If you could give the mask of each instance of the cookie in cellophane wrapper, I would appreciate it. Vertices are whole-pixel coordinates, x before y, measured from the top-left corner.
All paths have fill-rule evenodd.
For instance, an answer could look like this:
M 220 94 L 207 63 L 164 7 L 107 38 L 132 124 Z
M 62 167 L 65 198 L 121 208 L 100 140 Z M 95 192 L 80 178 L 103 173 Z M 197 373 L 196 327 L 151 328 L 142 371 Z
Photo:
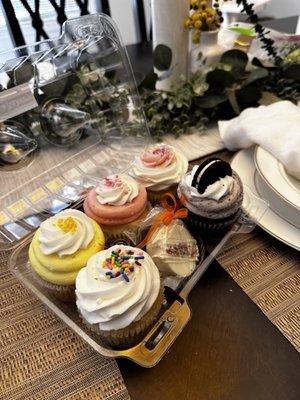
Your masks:
M 163 276 L 173 276 L 186 277 L 192 274 L 200 260 L 203 259 L 204 253 L 204 246 L 199 247 L 197 242 L 190 233 L 182 221 L 178 219 L 175 219 L 168 225 L 161 224 L 149 239 L 147 243 L 146 250 L 153 260 Z

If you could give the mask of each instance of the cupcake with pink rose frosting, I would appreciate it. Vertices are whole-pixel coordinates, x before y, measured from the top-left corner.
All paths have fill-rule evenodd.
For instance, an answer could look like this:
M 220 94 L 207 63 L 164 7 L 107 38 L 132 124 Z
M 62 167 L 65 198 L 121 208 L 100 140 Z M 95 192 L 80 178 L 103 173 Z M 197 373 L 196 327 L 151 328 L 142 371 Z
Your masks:
M 130 175 L 146 187 L 151 202 L 158 202 L 165 193 L 170 191 L 175 194 L 178 184 L 186 173 L 188 169 L 188 160 L 180 151 L 169 145 L 162 143 L 147 148 L 140 156 L 136 157 L 130 171 Z
M 84 202 L 83 206 L 85 214 L 97 222 L 105 233 L 106 241 L 109 243 L 117 242 L 121 240 L 128 241 L 128 237 L 132 237 L 131 243 L 134 243 L 134 239 L 139 228 L 141 222 L 145 217 L 149 210 L 147 199 L 147 193 L 145 188 L 131 177 L 125 174 L 107 176 L 99 182 L 98 186 L 90 190 Z

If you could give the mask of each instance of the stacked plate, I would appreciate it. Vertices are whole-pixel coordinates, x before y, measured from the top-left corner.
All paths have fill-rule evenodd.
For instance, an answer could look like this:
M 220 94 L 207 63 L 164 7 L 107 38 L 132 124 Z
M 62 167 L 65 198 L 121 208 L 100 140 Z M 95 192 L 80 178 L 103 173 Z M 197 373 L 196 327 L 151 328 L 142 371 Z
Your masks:
M 278 160 L 265 150 L 259 147 L 242 150 L 236 154 L 232 162 L 232 167 L 240 176 L 244 184 L 248 186 L 255 194 L 269 203 L 269 208 L 258 223 L 261 227 L 273 236 L 295 249 L 300 250 L 300 181 L 288 174 L 283 166 Z

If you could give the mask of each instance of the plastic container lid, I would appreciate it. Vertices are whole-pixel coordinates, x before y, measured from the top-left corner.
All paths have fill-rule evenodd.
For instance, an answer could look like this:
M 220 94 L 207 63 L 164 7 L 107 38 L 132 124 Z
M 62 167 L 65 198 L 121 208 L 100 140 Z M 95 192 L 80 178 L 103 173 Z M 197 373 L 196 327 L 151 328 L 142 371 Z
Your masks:
M 148 143 L 150 136 L 139 98 L 129 59 L 117 29 L 111 18 L 103 14 L 94 14 L 67 21 L 64 25 L 61 37 L 56 40 L 49 40 L 1 54 L 1 59 L 7 59 L 0 67 L 0 199 L 1 203 L 0 220 L 0 249 L 12 248 L 40 225 L 43 220 L 67 207 L 78 205 L 85 195 L 85 190 L 96 184 L 98 179 L 114 173 L 126 172 L 134 158 Z

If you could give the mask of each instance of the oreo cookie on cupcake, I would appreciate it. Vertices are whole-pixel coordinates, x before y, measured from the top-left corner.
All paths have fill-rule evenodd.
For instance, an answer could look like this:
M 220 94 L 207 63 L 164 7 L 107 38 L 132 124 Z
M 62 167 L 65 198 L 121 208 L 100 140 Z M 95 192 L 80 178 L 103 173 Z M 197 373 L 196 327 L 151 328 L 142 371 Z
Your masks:
M 189 213 L 187 219 L 190 226 L 196 228 L 218 231 L 228 227 L 233 224 L 240 214 L 243 197 L 243 188 L 242 183 L 239 177 L 231 168 L 230 164 L 217 158 L 209 158 L 200 165 L 195 165 L 191 171 L 187 173 L 180 183 L 178 189 L 178 195 L 188 209 Z

